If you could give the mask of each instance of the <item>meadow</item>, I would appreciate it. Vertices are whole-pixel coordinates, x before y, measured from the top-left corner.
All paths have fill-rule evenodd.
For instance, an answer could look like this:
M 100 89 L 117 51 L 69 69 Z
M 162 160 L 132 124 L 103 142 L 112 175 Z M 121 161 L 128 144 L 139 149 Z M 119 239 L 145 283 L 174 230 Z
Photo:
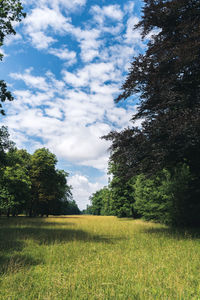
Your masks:
M 195 300 L 200 299 L 200 231 L 176 230 L 160 225 L 139 220 L 121 219 L 114 217 L 92 216 L 64 216 L 62 217 L 36 218 L 29 219 L 25 217 L 9 218 L 0 217 L 0 299 L 7 300 L 40 299 L 44 300 L 51 299 L 71 299 L 85 300 L 92 299 L 131 299 L 143 300 L 148 299 L 184 299 Z

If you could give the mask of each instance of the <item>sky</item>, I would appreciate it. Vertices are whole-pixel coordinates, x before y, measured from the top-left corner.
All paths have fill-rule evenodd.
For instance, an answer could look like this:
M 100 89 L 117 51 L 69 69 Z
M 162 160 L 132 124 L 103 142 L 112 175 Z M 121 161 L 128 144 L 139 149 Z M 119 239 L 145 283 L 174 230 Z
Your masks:
M 21 23 L 14 24 L 17 35 L 7 37 L 1 50 L 5 55 L 1 67 L 0 77 L 5 80 L 15 100 L 4 105 L 6 112 L 6 117 L 1 117 L 0 125 L 8 126 L 10 137 L 19 149 L 23 148 L 32 153 L 38 148 L 46 147 L 57 156 L 58 161 L 57 168 L 63 169 L 69 173 L 68 182 L 72 187 L 73 196 L 80 209 L 84 209 L 89 202 L 90 196 L 108 183 L 107 171 L 109 155 L 109 142 L 99 138 L 113 130 L 119 131 L 131 124 L 130 119 L 136 111 L 138 100 L 136 96 L 117 104 L 113 101 L 120 92 L 120 88 L 126 77 L 132 57 L 144 51 L 145 43 L 141 38 L 139 30 L 132 31 L 135 24 L 140 20 L 142 2 L 138 0 L 133 1 L 121 0 L 110 1 L 99 0 L 23 0 L 24 11 L 28 14 Z

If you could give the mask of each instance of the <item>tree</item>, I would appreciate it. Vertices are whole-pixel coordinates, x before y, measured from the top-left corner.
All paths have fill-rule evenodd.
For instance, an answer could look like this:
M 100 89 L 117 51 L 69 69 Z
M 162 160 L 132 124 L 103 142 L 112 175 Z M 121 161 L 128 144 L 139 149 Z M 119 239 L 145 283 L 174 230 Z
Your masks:
M 57 162 L 56 156 L 49 151 L 49 150 L 45 148 L 40 148 L 42 149 L 37 149 L 34 153 L 31 158 L 31 167 L 30 174 L 32 185 L 32 200 L 30 204 L 29 211 L 30 216 L 34 215 L 38 215 L 40 212 L 42 215 L 46 212 L 47 216 L 49 214 L 48 209 L 48 204 L 52 199 L 52 195 L 54 187 L 55 171 L 55 166 Z
M 13 27 L 13 23 L 15 22 L 19 22 L 24 18 L 26 14 L 23 12 L 23 8 L 20 1 L 18 0 L 1 0 L 0 3 L 0 47 L 3 46 L 5 36 L 10 35 L 16 34 L 15 30 Z M 11 94 L 7 89 L 6 83 L 2 80 L 0 80 L 0 101 L 3 102 L 7 100 L 12 101 L 13 99 L 12 95 Z M 2 104 L 0 104 L 0 114 L 5 114 L 4 110 L 2 108 Z M 4 55 L 0 54 L 0 60 L 2 60 L 3 56 Z
M 126 129 L 120 133 L 112 132 L 105 138 L 112 141 L 111 152 L 111 161 L 119 164 L 118 172 L 121 177 L 125 173 L 128 179 L 141 173 L 150 176 L 167 168 L 172 174 L 179 165 L 186 164 L 189 168 L 191 175 L 190 185 L 191 187 L 186 206 L 184 206 L 191 218 L 184 219 L 187 224 L 195 224 L 200 214 L 200 206 L 197 199 L 200 199 L 200 119 L 200 41 L 199 37 L 200 19 L 200 0 L 144 0 L 143 15 L 141 21 L 134 27 L 141 29 L 143 39 L 152 32 L 154 33 L 148 43 L 146 52 L 133 59 L 129 73 L 125 82 L 122 87 L 122 92 L 115 101 L 119 101 L 139 93 L 141 100 L 138 107 L 138 112 L 133 117 L 133 122 L 141 118 L 144 120 L 140 128 L 135 127 Z M 194 207 L 196 207 L 196 216 L 194 219 Z
M 6 160 L 6 151 L 13 148 L 14 147 L 14 143 L 13 142 L 9 140 L 9 135 L 7 127 L 3 126 L 0 129 L 0 169 L 4 164 L 5 166 Z
M 177 166 L 172 175 L 167 169 L 162 170 L 159 174 L 152 176 L 148 178 L 141 174 L 137 176 L 134 186 L 134 195 L 135 199 L 134 208 L 147 220 L 152 220 L 160 222 L 169 225 L 184 225 L 185 220 L 190 216 L 186 208 L 187 207 L 188 197 L 190 190 L 190 185 L 191 175 L 188 167 L 186 164 Z
M 71 187 L 67 185 L 67 181 L 66 178 L 69 174 L 62 170 L 56 170 L 57 157 L 46 148 L 42 148 L 35 151 L 31 158 L 31 162 L 30 175 L 32 186 L 32 198 L 29 204 L 29 216 L 35 216 L 40 214 L 43 216 L 44 214 L 48 216 L 50 214 L 58 213 L 58 212 L 62 206 L 62 202 L 67 201 L 68 197 L 71 197 Z
M 134 59 L 131 65 L 130 71 L 122 88 L 123 92 L 116 100 L 127 99 L 130 95 L 140 92 L 141 101 L 139 105 L 138 112 L 133 118 L 134 121 L 140 118 L 145 118 L 145 122 L 143 122 L 142 131 L 147 138 L 148 146 L 145 155 L 149 154 L 153 163 L 148 166 L 147 171 L 161 169 L 167 165 L 172 166 L 178 163 L 187 161 L 193 172 L 199 174 L 200 162 L 199 150 L 200 142 L 200 128 L 199 124 L 200 112 L 200 72 L 199 63 L 200 55 L 199 51 L 200 47 L 199 33 L 200 19 L 200 0 L 174 0 L 170 1 L 156 0 L 146 0 L 142 19 L 135 27 L 142 30 L 143 38 L 153 30 L 157 30 L 157 34 L 154 34 L 148 44 L 148 49 L 144 55 L 140 55 Z M 138 164 L 143 166 L 143 159 L 141 159 Z
M 96 191 L 93 195 L 92 193 L 92 196 L 90 198 L 90 199 L 92 206 L 92 214 L 97 215 L 101 215 L 101 212 L 103 204 L 103 200 L 101 190 Z
M 5 211 L 7 211 L 7 217 L 11 212 L 14 216 L 24 211 L 27 203 L 30 199 L 31 195 L 31 183 L 29 175 L 29 169 L 30 155 L 24 150 L 19 150 L 15 149 L 12 149 L 6 153 L 6 164 L 1 168 L 0 189 L 0 208 Z
M 110 209 L 112 213 L 112 215 L 114 215 L 118 217 L 137 217 L 137 215 L 135 211 L 134 210 L 133 205 L 135 201 L 134 196 L 134 177 L 132 177 L 128 179 L 125 173 L 121 173 L 120 175 L 121 165 L 122 162 L 116 162 L 116 165 L 112 160 L 112 164 L 110 161 L 109 168 L 109 173 L 113 175 L 113 177 L 109 184 L 110 195 L 109 199 Z
M 77 204 L 74 199 L 69 199 L 65 205 L 63 205 L 62 210 L 61 209 L 62 214 L 67 215 L 79 215 L 81 213 L 77 205 Z

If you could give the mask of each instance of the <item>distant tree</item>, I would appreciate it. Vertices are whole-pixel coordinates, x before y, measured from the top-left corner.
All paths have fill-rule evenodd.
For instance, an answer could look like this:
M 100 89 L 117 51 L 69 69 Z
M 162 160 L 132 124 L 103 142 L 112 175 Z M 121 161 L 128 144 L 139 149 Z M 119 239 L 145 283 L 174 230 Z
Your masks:
M 111 214 L 110 205 L 110 192 L 108 188 L 107 187 L 103 187 L 103 188 L 97 191 L 91 195 L 89 199 L 91 203 L 91 205 L 86 207 L 88 208 L 86 210 L 84 213 L 96 215 L 109 215 Z
M 49 215 L 49 203 L 53 200 L 54 194 L 55 179 L 56 175 L 55 166 L 57 162 L 56 156 L 49 151 L 47 148 L 42 148 L 35 151 L 31 158 L 31 167 L 30 174 L 32 185 L 32 200 L 30 204 L 29 211 L 30 216 L 34 215 L 43 214 Z
M 26 14 L 23 12 L 23 8 L 20 1 L 18 0 L 1 0 L 0 3 L 0 47 L 3 45 L 5 36 L 9 35 L 16 34 L 13 24 L 15 22 L 19 22 L 24 18 Z M 7 89 L 6 83 L 2 80 L 0 80 L 0 101 L 3 102 L 7 100 L 11 101 L 13 100 L 13 96 L 11 94 Z M 0 114 L 5 114 L 4 110 L 2 108 L 2 104 L 0 104 Z M 4 55 L 0 54 L 0 60 L 2 60 L 3 56 Z
M 92 195 L 89 199 L 92 205 L 92 214 L 97 215 L 101 215 L 101 211 L 103 203 L 103 200 L 101 190 L 99 190 L 92 194 Z
M 0 128 L 0 166 L 1 168 L 4 164 L 5 165 L 7 159 L 6 156 L 6 151 L 13 148 L 14 147 L 14 143 L 9 139 L 9 135 L 7 127 L 3 126 L 1 127 Z
M 78 206 L 74 199 L 68 199 L 67 203 L 66 204 L 62 210 L 62 214 L 67 215 L 79 215 L 81 213 L 79 208 L 78 207 Z
M 50 214 L 57 215 L 62 215 L 68 214 L 67 212 L 68 208 L 70 205 L 70 203 L 74 204 L 74 209 L 76 204 L 73 200 L 71 191 L 72 187 L 67 184 L 67 178 L 69 174 L 63 170 L 55 170 L 54 184 L 54 188 L 52 192 L 51 199 L 46 205 L 48 205 L 48 210 Z
M 126 173 L 122 174 L 121 172 L 120 174 L 121 164 L 122 162 L 119 163 L 119 160 L 115 165 L 114 161 L 110 161 L 109 166 L 109 173 L 112 174 L 112 179 L 109 184 L 110 198 L 109 202 L 110 204 L 110 208 L 111 214 L 120 217 L 138 217 L 133 205 L 135 201 L 134 196 L 134 184 L 135 180 L 134 177 L 128 178 Z
M 67 185 L 67 179 L 68 173 L 62 170 L 56 170 L 57 157 L 46 148 L 42 148 L 35 151 L 31 158 L 31 162 L 30 175 L 32 186 L 32 198 L 29 204 L 29 215 L 32 216 L 39 215 L 37 214 L 46 215 L 53 214 L 60 210 L 60 208 L 62 205 L 62 201 L 66 201 L 67 197 L 70 197 L 71 193 L 71 187 Z
M 107 215 L 105 216 L 113 215 L 112 198 L 111 190 L 109 186 L 108 187 L 104 187 L 100 190 L 101 192 L 102 198 L 102 202 L 101 215 Z
M 82 214 L 91 215 L 93 214 L 92 207 L 92 205 L 87 205 L 86 209 L 82 210 Z

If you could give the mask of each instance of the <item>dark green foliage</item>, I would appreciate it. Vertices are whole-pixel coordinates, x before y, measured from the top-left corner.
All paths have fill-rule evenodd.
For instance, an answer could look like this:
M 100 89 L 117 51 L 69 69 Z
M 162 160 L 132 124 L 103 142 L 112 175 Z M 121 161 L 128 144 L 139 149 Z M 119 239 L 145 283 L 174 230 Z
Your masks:
M 12 34 L 16 34 L 16 33 L 13 27 L 13 22 L 20 22 L 26 15 L 27 14 L 23 13 L 23 8 L 20 1 L 18 0 L 1 0 L 0 3 L 0 46 L 2 46 L 4 41 L 5 36 Z
M 194 218 L 193 220 L 190 204 L 188 201 L 188 195 L 190 191 L 190 184 L 192 179 L 188 166 L 183 165 L 176 168 L 176 169 L 171 172 L 164 170 L 158 174 L 151 177 L 152 178 L 147 178 L 143 175 L 138 175 L 134 186 L 135 192 L 134 191 L 135 201 L 134 208 L 147 220 L 152 220 L 164 223 L 168 225 L 174 225 L 178 226 L 187 224 L 191 224 L 195 222 Z
M 0 208 L 7 211 L 7 215 L 11 214 L 16 215 L 21 212 L 24 208 L 26 204 L 30 199 L 31 195 L 31 183 L 29 175 L 30 159 L 30 155 L 24 150 L 17 150 L 15 147 L 6 153 L 6 161 L 4 165 L 1 169 L 0 186 Z
M 0 80 L 0 101 L 3 102 L 7 100 L 12 101 L 14 99 L 10 92 L 10 91 L 7 90 L 7 86 L 5 82 L 2 80 Z M 5 115 L 5 111 L 2 108 L 2 104 L 0 104 L 0 114 Z
M 19 22 L 24 18 L 26 14 L 23 12 L 23 8 L 20 1 L 18 0 L 1 0 L 0 3 L 0 47 L 3 45 L 5 36 L 10 35 L 16 34 L 16 33 L 13 27 L 13 22 Z M 11 94 L 7 89 L 7 87 L 6 83 L 2 80 L 0 80 L 0 101 L 3 102 L 7 100 L 12 101 L 13 99 L 12 95 Z M 4 115 L 5 113 L 3 109 L 2 108 L 2 104 L 0 104 L 0 114 Z M 0 60 L 2 60 L 3 56 L 4 55 L 0 54 Z
M 110 188 L 111 194 L 110 203 L 112 210 L 112 214 L 118 217 L 136 217 L 136 213 L 134 211 L 133 205 L 134 201 L 134 197 L 133 180 L 126 181 L 122 178 L 120 177 L 114 176 L 110 184 Z
M 26 150 L 20 150 L 13 148 L 6 152 L 4 150 L 4 162 L 0 169 L 1 173 L 0 180 L 0 212 L 8 215 L 17 215 L 20 213 L 25 213 L 30 216 L 46 215 L 53 214 L 66 214 L 69 205 L 70 209 L 68 210 L 72 212 L 72 206 L 77 213 L 78 209 L 72 199 L 71 188 L 67 183 L 67 179 L 68 173 L 62 170 L 57 170 L 55 167 L 57 161 L 56 156 L 47 149 L 44 148 L 36 150 L 34 154 L 30 155 Z
M 92 209 L 92 205 L 87 205 L 86 209 L 82 210 L 81 212 L 82 214 L 91 215 L 93 214 Z
M 9 140 L 9 135 L 7 127 L 3 126 L 0 129 L 0 168 L 6 164 L 6 151 L 13 148 L 14 147 L 14 143 L 13 142 Z
M 30 216 L 39 214 L 43 215 L 47 215 L 52 214 L 56 211 L 60 211 L 62 205 L 61 201 L 66 197 L 71 196 L 70 188 L 67 184 L 66 178 L 68 174 L 62 170 L 56 170 L 56 166 L 57 160 L 55 155 L 45 148 L 42 148 L 35 151 L 31 158 L 30 176 L 32 184 L 32 197 L 31 201 L 29 205 L 29 214 Z
M 63 206 L 62 213 L 62 214 L 67 215 L 79 215 L 81 213 L 75 201 L 76 200 L 71 199 L 73 200 L 68 200 L 68 201 L 65 206 L 64 208 Z
M 92 209 L 92 214 L 95 215 L 101 215 L 101 212 L 103 204 L 103 195 L 102 190 L 99 190 L 93 194 L 90 198 Z
M 82 213 L 97 215 L 108 215 L 106 216 L 113 215 L 119 217 L 132 217 L 136 218 L 139 216 L 135 209 L 133 205 L 135 201 L 134 196 L 134 183 L 136 179 L 132 178 L 127 182 L 123 180 L 119 177 L 113 177 L 113 178 L 108 187 L 104 187 L 96 192 L 90 197 L 91 205 L 87 207 L 87 209 Z
M 114 175 L 127 181 L 131 178 L 143 173 L 146 179 L 140 177 L 140 184 L 144 187 L 144 191 L 140 190 L 140 194 L 144 196 L 144 207 L 147 215 L 146 204 L 148 208 L 148 217 L 167 223 L 173 224 L 196 225 L 200 223 L 200 118 L 200 40 L 199 36 L 200 24 L 200 0 L 145 0 L 142 19 L 135 27 L 141 29 L 143 39 L 154 29 L 154 34 L 149 41 L 147 50 L 144 55 L 140 55 L 133 60 L 126 80 L 122 87 L 122 93 L 116 100 L 126 99 L 135 93 L 139 94 L 141 100 L 138 107 L 138 111 L 133 117 L 133 122 L 141 118 L 143 122 L 140 128 L 128 128 L 119 133 L 112 132 L 104 138 L 112 141 L 110 162 L 117 167 Z M 154 175 L 162 173 L 164 168 L 172 176 L 168 188 L 171 189 L 170 195 L 174 195 L 169 206 L 168 197 L 164 197 L 170 192 L 160 191 L 165 186 L 155 181 Z M 187 169 L 180 167 L 186 165 L 190 173 L 189 177 L 182 176 Z M 144 214 L 140 200 L 139 211 Z M 166 217 L 168 213 L 171 204 L 170 216 Z M 147 189 L 151 195 L 148 200 Z M 169 183 L 166 177 L 165 184 Z M 156 213 L 160 208 L 160 214 Z
M 91 205 L 87 207 L 85 211 L 83 211 L 84 214 L 103 215 L 113 215 L 112 205 L 111 192 L 110 188 L 105 187 L 97 191 L 90 197 Z
M 160 170 L 167 167 L 172 167 L 179 163 L 187 162 L 193 172 L 199 175 L 200 163 L 200 157 L 199 153 L 200 145 L 200 70 L 199 66 L 200 56 L 200 41 L 199 37 L 200 19 L 200 0 L 151 1 L 145 0 L 144 14 L 142 20 L 136 27 L 141 29 L 144 38 L 152 29 L 159 30 L 148 43 L 148 48 L 145 54 L 134 58 L 127 78 L 122 88 L 123 92 L 116 100 L 125 99 L 135 93 L 140 93 L 141 101 L 138 108 L 138 113 L 134 115 L 133 120 L 144 118 L 146 120 L 139 131 L 135 128 L 123 132 L 117 136 L 111 135 L 107 137 L 115 142 L 119 139 L 125 148 L 128 140 L 120 135 L 126 136 L 132 134 L 133 139 L 132 144 L 132 156 L 136 157 L 131 167 L 133 173 L 137 174 L 139 170 L 150 173 Z M 112 148 L 115 153 L 116 147 Z

